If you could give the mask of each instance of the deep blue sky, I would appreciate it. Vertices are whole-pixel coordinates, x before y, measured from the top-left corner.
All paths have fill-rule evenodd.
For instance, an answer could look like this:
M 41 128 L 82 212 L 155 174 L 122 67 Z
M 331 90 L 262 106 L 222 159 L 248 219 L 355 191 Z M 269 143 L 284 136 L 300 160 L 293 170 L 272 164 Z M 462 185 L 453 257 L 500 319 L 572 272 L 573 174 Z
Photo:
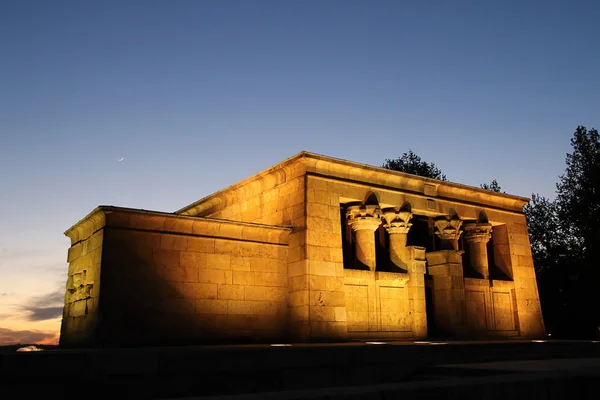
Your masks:
M 506 192 L 527 196 L 534 192 L 553 197 L 557 176 L 562 173 L 570 138 L 577 125 L 599 127 L 600 2 L 594 1 L 217 1 L 4 1 L 0 5 L 0 324 L 13 310 L 32 296 L 64 286 L 68 241 L 61 233 L 100 203 L 172 211 L 304 150 L 375 165 L 411 149 L 428 161 L 435 162 L 451 180 L 475 186 L 496 178 Z

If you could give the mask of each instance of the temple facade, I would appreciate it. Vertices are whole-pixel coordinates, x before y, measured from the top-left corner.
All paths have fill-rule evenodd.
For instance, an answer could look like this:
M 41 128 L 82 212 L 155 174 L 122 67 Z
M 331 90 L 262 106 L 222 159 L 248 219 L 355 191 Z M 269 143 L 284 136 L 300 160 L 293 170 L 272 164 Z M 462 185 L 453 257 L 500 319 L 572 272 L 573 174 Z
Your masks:
M 523 207 L 529 199 L 444 181 L 440 181 L 310 153 L 302 152 L 264 171 L 172 213 L 104 206 L 99 206 L 65 233 L 72 240 L 68 255 L 69 266 L 60 342 L 63 347 L 200 344 L 205 343 L 339 341 L 384 339 L 391 340 L 435 338 L 541 338 L 545 333 Z

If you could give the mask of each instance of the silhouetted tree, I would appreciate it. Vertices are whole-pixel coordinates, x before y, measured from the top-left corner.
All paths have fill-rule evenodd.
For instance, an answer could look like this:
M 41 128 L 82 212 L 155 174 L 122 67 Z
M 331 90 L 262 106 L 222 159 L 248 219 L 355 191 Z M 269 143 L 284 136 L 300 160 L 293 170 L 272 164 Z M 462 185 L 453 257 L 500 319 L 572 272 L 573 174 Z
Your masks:
M 589 131 L 584 126 L 578 126 L 571 141 L 573 152 L 566 155 L 566 173 L 561 176 L 557 188 L 557 197 L 554 202 L 533 193 L 531 201 L 524 209 L 527 219 L 533 257 L 547 330 L 557 336 L 573 338 L 597 337 L 600 314 L 593 304 L 597 304 L 596 289 L 600 275 L 597 267 L 600 243 L 600 139 L 597 131 L 593 129 Z
M 433 163 L 429 163 L 421 159 L 421 157 L 416 154 L 410 149 L 409 152 L 402 155 L 402 157 L 395 159 L 386 159 L 382 167 L 388 169 L 435 179 L 446 181 L 446 177 L 438 167 Z
M 558 207 L 557 203 L 537 194 L 532 194 L 530 203 L 524 207 L 524 211 L 527 218 L 528 229 L 534 263 L 538 277 L 545 273 L 544 272 L 553 267 L 560 255 L 565 249 L 569 248 L 568 243 L 568 239 L 563 233 L 565 227 L 562 227 L 558 212 Z
M 578 278 L 576 271 L 579 257 L 577 252 L 578 246 L 573 237 L 565 234 L 568 228 L 563 225 L 559 216 L 557 202 L 536 194 L 532 194 L 531 201 L 523 208 L 526 215 L 532 254 L 537 278 L 541 304 L 547 331 L 555 337 L 561 337 L 566 338 L 575 335 L 570 326 L 570 310 L 572 306 L 573 292 L 576 288 L 576 282 Z
M 573 241 L 578 244 L 577 252 L 572 255 L 577 261 L 572 273 L 577 275 L 577 288 L 574 292 L 572 313 L 574 321 L 582 335 L 586 337 L 590 336 L 597 337 L 600 332 L 600 312 L 596 306 L 598 302 L 597 287 L 600 277 L 598 262 L 600 258 L 600 136 L 595 128 L 588 131 L 584 126 L 578 126 L 571 140 L 573 150 L 566 158 L 566 169 L 557 186 L 557 200 L 559 217 L 566 228 L 565 234 Z
M 600 136 L 595 128 L 588 131 L 584 126 L 579 126 L 575 132 L 571 142 L 573 153 L 567 154 L 566 161 L 567 169 L 557 185 L 557 201 L 561 220 L 569 224 L 570 234 L 578 236 L 587 256 L 598 250 L 600 243 Z
M 480 185 L 481 188 L 487 190 L 495 192 L 501 192 L 501 188 L 495 178 L 490 184 L 486 184 L 486 183 Z

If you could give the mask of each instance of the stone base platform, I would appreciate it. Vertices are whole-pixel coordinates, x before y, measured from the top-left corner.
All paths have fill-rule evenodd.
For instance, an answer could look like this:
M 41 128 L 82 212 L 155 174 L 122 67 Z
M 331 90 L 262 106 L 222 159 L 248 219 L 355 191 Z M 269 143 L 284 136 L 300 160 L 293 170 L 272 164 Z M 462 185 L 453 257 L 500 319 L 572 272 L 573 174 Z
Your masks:
M 57 398 L 174 398 L 230 395 L 234 398 L 407 398 L 503 398 L 502 392 L 511 398 L 554 399 L 560 393 L 576 395 L 567 398 L 586 398 L 586 392 L 597 396 L 596 383 L 600 377 L 600 343 L 576 341 L 424 342 L 365 342 L 330 344 L 276 344 L 270 345 L 61 350 L 0 355 L 0 391 L 4 398 L 31 398 L 38 396 Z

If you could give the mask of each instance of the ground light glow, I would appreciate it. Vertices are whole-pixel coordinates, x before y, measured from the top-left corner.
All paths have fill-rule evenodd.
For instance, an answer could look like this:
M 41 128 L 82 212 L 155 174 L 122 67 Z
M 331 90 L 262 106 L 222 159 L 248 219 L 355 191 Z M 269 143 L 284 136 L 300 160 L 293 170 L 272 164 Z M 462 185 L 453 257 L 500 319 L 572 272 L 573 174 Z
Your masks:
M 368 341 L 370 342 L 365 342 L 366 344 L 377 345 L 383 345 L 387 344 L 386 342 L 382 342 Z
M 548 341 L 546 340 L 532 340 L 533 343 L 545 343 Z
M 415 341 L 414 344 L 418 344 L 435 345 L 446 345 L 449 343 L 443 342 L 438 342 L 420 341 Z
M 271 347 L 290 347 L 293 345 L 289 344 L 270 344 Z

